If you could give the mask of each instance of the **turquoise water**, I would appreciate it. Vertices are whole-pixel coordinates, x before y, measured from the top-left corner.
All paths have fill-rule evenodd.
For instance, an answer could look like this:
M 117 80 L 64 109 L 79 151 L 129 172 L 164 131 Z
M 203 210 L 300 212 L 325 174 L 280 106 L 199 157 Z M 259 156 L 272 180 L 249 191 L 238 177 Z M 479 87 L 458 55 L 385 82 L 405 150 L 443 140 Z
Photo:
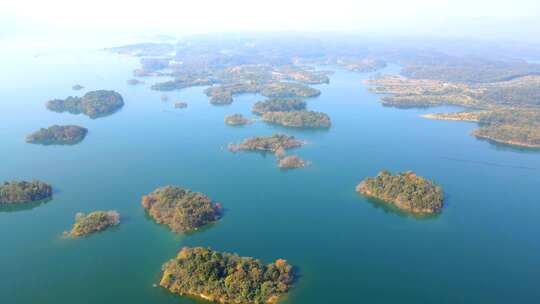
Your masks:
M 334 124 L 329 131 L 290 130 L 258 123 L 243 127 L 228 127 L 222 122 L 225 115 L 238 112 L 250 117 L 250 106 L 262 97 L 243 94 L 230 106 L 216 107 L 209 104 L 200 87 L 169 93 L 169 102 L 160 102 L 161 93 L 148 90 L 149 83 L 133 87 L 125 84 L 138 60 L 98 51 L 68 51 L 39 54 L 21 51 L 3 62 L 0 84 L 0 180 L 39 178 L 55 185 L 54 200 L 31 208 L 0 211 L 0 299 L 5 303 L 200 303 L 193 300 L 174 296 L 152 285 L 158 282 L 161 264 L 173 256 L 181 246 L 202 246 L 257 257 L 267 262 L 283 257 L 299 268 L 300 278 L 285 303 L 535 303 L 539 299 L 540 259 L 538 188 L 540 181 L 540 153 L 492 145 L 468 135 L 476 124 L 428 120 L 417 117 L 423 113 L 457 110 L 451 107 L 428 110 L 401 110 L 382 107 L 361 82 L 370 75 L 336 70 L 329 85 L 320 85 L 322 96 L 308 101 L 308 108 L 329 113 Z M 441 215 L 427 220 L 410 217 L 359 196 L 353 190 L 362 178 L 386 168 L 392 171 L 413 170 L 443 185 L 447 204 Z M 145 216 L 139 198 L 160 185 L 175 184 L 206 193 L 226 208 L 224 219 L 202 231 L 187 236 L 176 235 Z M 304 170 L 279 171 L 274 156 L 248 153 L 233 154 L 224 149 L 227 144 L 251 136 L 271 134 L 279 130 L 309 142 L 293 152 L 314 163 Z M 87 117 L 46 111 L 44 104 L 48 99 L 80 94 L 93 89 L 115 89 L 123 95 L 126 105 L 122 110 L 108 117 L 92 120 Z M 120 227 L 82 239 L 62 239 L 62 232 L 70 228 L 76 212 L 117 209 L 123 217 Z M 26 144 L 23 137 L 35 129 L 57 123 L 82 125 L 90 130 L 84 142 L 74 146 L 43 146 Z M 184 111 L 172 108 L 177 99 L 190 104 Z M 87 88 L 78 92 L 70 88 L 78 82 Z

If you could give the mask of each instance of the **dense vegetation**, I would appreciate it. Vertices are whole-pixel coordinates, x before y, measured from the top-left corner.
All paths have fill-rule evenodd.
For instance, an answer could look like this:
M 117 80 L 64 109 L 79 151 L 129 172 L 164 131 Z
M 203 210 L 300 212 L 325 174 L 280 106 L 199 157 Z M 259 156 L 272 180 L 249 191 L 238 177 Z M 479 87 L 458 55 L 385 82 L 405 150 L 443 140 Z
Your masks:
M 35 180 L 30 182 L 24 181 L 17 181 L 5 182 L 0 185 L 0 204 L 12 204 L 34 202 L 38 201 L 52 198 L 52 188 L 49 184 L 39 181 Z
M 120 216 L 118 212 L 114 210 L 109 211 L 95 211 L 88 214 L 81 213 L 77 213 L 75 217 L 75 222 L 69 232 L 65 232 L 64 235 L 75 238 L 87 235 L 96 232 L 104 230 L 112 226 L 117 226 L 120 222 Z
M 61 125 L 54 125 L 47 128 L 43 128 L 31 134 L 26 137 L 26 141 L 30 143 L 34 143 L 48 145 L 56 144 L 65 145 L 69 145 L 78 143 L 82 141 L 85 137 L 88 131 L 87 129 L 79 126 L 73 125 L 59 126 Z
M 251 123 L 251 120 L 250 120 L 246 118 L 241 114 L 232 114 L 234 115 L 229 115 L 225 117 L 224 122 L 229 125 L 236 126 L 241 125 L 245 125 Z
M 83 97 L 74 97 L 70 96 L 65 99 L 55 99 L 47 102 L 47 108 L 52 111 L 59 112 L 68 112 L 74 114 L 78 114 L 82 113 L 89 116 L 91 118 L 96 118 L 112 114 L 119 109 L 123 107 L 124 103 L 121 95 L 115 91 L 101 90 L 87 92 Z
M 206 248 L 199 247 L 189 248 L 185 247 L 179 251 L 176 257 L 165 263 L 162 268 L 163 272 L 160 285 L 173 293 L 181 295 L 191 295 L 215 302 L 226 303 L 275 303 L 291 288 L 294 278 L 293 267 L 281 258 L 270 264 L 264 265 L 260 260 L 249 257 L 241 257 L 235 254 L 223 253 Z
M 417 175 L 412 171 L 392 175 L 387 171 L 382 171 L 375 177 L 369 177 L 365 179 L 357 186 L 356 190 L 361 193 L 367 196 L 376 198 L 392 204 L 401 209 L 409 212 L 423 214 L 440 212 L 443 205 L 443 192 L 441 187 L 426 179 Z
M 175 232 L 188 232 L 199 228 L 210 223 L 214 222 L 219 219 L 221 207 L 219 204 L 213 204 L 210 198 L 201 193 L 174 186 L 164 186 L 157 189 L 142 198 L 142 206 L 147 210 L 149 215 L 157 222 L 168 226 Z
M 272 83 L 264 86 L 260 92 L 263 96 L 271 98 L 304 98 L 315 97 L 320 95 L 320 91 L 302 84 L 286 82 L 281 82 L 277 83 Z
M 381 101 L 385 106 L 402 107 L 427 107 L 445 105 L 457 105 L 471 109 L 474 111 L 456 113 L 423 115 L 428 118 L 470 121 L 478 121 L 481 127 L 471 133 L 477 137 L 500 143 L 524 147 L 540 148 L 540 106 L 539 102 L 540 94 L 540 76 L 530 76 L 513 79 L 509 81 L 471 85 L 442 82 L 435 80 L 421 80 L 392 76 L 385 76 L 368 81 L 379 86 L 371 90 L 380 93 L 391 93 L 396 95 L 382 97 Z
M 328 72 L 322 71 L 318 71 L 310 70 L 303 68 L 295 66 L 287 66 L 279 68 L 275 71 L 274 75 L 277 75 L 277 80 L 282 80 L 295 81 L 306 84 L 318 84 L 329 83 Z
M 284 169 L 304 168 L 308 163 L 299 157 L 299 156 L 295 155 L 289 155 L 291 156 L 286 156 L 278 160 L 278 167 Z
M 256 114 L 262 115 L 266 112 L 273 112 L 278 111 L 282 112 L 289 111 L 298 111 L 306 109 L 306 102 L 300 99 L 270 99 L 263 101 L 259 101 L 254 104 L 252 108 L 252 112 Z
M 174 80 L 156 83 L 151 86 L 151 89 L 159 91 L 167 91 L 178 90 L 193 86 L 211 85 L 212 81 L 209 79 L 202 79 L 195 76 L 197 75 L 188 75 L 190 76 L 178 77 Z
M 275 134 L 270 136 L 262 136 L 245 139 L 242 143 L 238 144 L 229 144 L 229 151 L 235 152 L 240 150 L 255 151 L 278 153 L 282 153 L 282 151 L 302 146 L 304 143 L 298 140 L 293 136 L 289 136 L 282 134 Z
M 262 120 L 269 123 L 277 124 L 288 127 L 316 128 L 329 128 L 331 125 L 330 117 L 326 114 L 321 112 L 309 111 L 291 111 L 287 112 L 267 112 L 262 115 Z
M 248 82 L 246 83 L 236 83 L 232 84 L 220 85 L 210 87 L 205 90 L 205 94 L 208 96 L 211 103 L 217 105 L 228 104 L 232 103 L 234 94 L 235 95 L 247 93 L 258 93 L 260 90 L 260 85 L 252 82 Z
M 484 91 L 481 97 L 484 102 L 496 104 L 514 106 L 540 106 L 540 76 L 528 76 L 509 81 L 483 85 L 482 87 Z
M 532 64 L 522 61 L 500 61 L 484 59 L 476 57 L 449 57 L 433 62 L 415 62 L 408 65 L 402 70 L 402 74 L 411 78 L 426 79 L 432 79 L 452 82 L 473 83 L 487 83 L 511 80 L 520 77 L 530 75 L 540 75 L 540 65 L 536 64 Z

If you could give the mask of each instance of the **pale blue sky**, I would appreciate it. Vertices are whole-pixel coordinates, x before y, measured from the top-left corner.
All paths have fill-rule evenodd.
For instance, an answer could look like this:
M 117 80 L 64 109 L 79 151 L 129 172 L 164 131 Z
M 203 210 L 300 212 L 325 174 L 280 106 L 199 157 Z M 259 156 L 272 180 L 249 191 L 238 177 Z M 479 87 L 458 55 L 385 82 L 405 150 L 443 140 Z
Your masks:
M 184 33 L 226 31 L 321 31 L 325 30 L 376 33 L 385 32 L 399 34 L 405 33 L 412 34 L 444 34 L 467 33 L 493 34 L 506 31 L 520 35 L 536 34 L 540 33 L 540 0 L 383 0 L 361 1 L 346 0 L 312 1 L 275 0 L 271 1 L 241 0 L 223 0 L 219 1 L 199 0 L 152 0 L 146 1 L 124 0 L 46 0 L 14 0 L 0 3 L 0 25 L 6 28 L 40 27 L 67 30 L 126 30 L 161 29 Z

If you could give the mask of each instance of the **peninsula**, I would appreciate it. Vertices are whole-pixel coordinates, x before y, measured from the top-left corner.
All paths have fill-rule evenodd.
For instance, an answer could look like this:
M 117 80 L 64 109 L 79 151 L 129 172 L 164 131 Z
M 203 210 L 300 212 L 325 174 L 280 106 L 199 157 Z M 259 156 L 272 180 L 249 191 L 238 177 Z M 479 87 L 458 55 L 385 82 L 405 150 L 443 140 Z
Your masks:
M 213 204 L 212 200 L 204 194 L 175 186 L 166 186 L 158 188 L 147 195 L 142 197 L 142 206 L 147 210 L 149 215 L 158 223 L 167 225 L 173 231 L 177 233 L 184 232 L 190 232 L 210 223 L 217 221 L 220 217 L 221 207 L 219 203 Z
M 418 175 L 411 171 L 400 173 L 393 175 L 387 171 L 382 171 L 375 177 L 369 177 L 365 179 L 356 187 L 356 191 L 366 196 L 376 198 L 393 205 L 398 208 L 405 211 L 416 214 L 428 214 L 440 212 L 443 206 L 443 189 L 432 182 Z
M 227 304 L 246 303 L 277 303 L 281 297 L 287 293 L 292 286 L 294 278 L 293 268 L 286 260 L 278 259 L 274 262 L 266 265 L 259 260 L 251 257 L 242 257 L 235 254 L 218 252 L 209 248 L 197 247 L 190 248 L 184 247 L 178 253 L 176 257 L 165 263 L 162 267 L 163 273 L 159 285 L 167 289 L 174 294 L 194 296 L 209 301 Z

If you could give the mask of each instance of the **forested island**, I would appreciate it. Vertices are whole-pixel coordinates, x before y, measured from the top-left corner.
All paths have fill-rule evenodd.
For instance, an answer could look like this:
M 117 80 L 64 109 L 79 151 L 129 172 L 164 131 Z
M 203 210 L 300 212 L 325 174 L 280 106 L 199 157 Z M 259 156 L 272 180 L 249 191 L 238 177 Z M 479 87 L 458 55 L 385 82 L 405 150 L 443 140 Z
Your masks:
M 47 145 L 71 145 L 76 144 L 82 141 L 85 137 L 88 131 L 87 129 L 79 126 L 73 125 L 59 126 L 61 125 L 54 125 L 47 128 L 43 128 L 31 134 L 26 137 L 26 141 L 30 143 L 40 144 Z
M 236 126 L 249 124 L 252 122 L 251 120 L 246 118 L 241 114 L 233 114 L 225 117 L 224 121 L 227 125 Z
M 236 144 L 229 144 L 228 148 L 232 152 L 240 151 L 241 150 L 250 151 L 269 152 L 278 154 L 282 154 L 284 150 L 286 150 L 302 146 L 305 143 L 299 140 L 298 140 L 293 136 L 289 136 L 282 134 L 274 134 L 270 136 L 262 136 L 245 139 L 242 143 Z
M 274 98 L 302 98 L 315 97 L 320 95 L 320 91 L 316 89 L 307 86 L 303 84 L 286 82 L 272 82 L 264 84 L 260 84 L 255 82 L 247 82 L 243 83 L 238 83 L 221 85 L 217 85 L 210 87 L 205 90 L 205 94 L 209 97 L 211 103 L 216 105 L 232 103 L 234 95 L 249 93 L 259 93 L 265 97 Z
M 191 248 L 185 247 L 178 252 L 176 257 L 165 263 L 162 267 L 163 272 L 160 285 L 175 294 L 193 296 L 214 302 L 225 303 L 275 303 L 291 289 L 294 279 L 293 267 L 285 260 L 278 258 L 275 262 L 265 265 L 260 260 L 249 257 L 242 257 L 235 254 L 218 252 L 208 248 L 198 247 Z
M 380 172 L 376 177 L 369 177 L 365 179 L 356 187 L 356 191 L 366 196 L 375 198 L 391 204 L 402 210 L 416 214 L 427 214 L 440 212 L 443 206 L 443 193 L 442 188 L 436 185 L 431 181 L 417 175 L 411 171 L 400 173 L 393 175 L 389 172 L 385 170 Z
M 254 104 L 252 108 L 252 112 L 256 114 L 261 115 L 267 112 L 278 112 L 295 111 L 306 110 L 306 102 L 300 99 L 270 99 L 263 101 L 259 101 Z
M 72 86 L 72 90 L 80 90 L 84 88 L 85 87 L 79 84 L 76 84 Z
M 220 203 L 214 204 L 211 199 L 204 194 L 199 192 L 194 192 L 190 190 L 175 186 L 165 186 L 157 189 L 142 198 L 142 206 L 147 210 L 149 215 L 158 223 L 167 225 L 173 231 L 178 233 L 183 232 L 189 232 L 216 221 L 220 218 L 221 211 L 221 207 Z
M 75 97 L 71 96 L 64 99 L 55 99 L 47 102 L 47 108 L 52 111 L 57 112 L 68 112 L 72 114 L 78 114 L 82 113 L 93 119 L 109 115 L 120 109 L 124 104 L 122 96 L 118 93 L 114 91 L 102 90 L 88 92 L 81 97 Z
M 77 213 L 75 217 L 75 222 L 73 225 L 71 230 L 64 232 L 64 237 L 70 237 L 75 238 L 88 235 L 97 232 L 104 230 L 110 227 L 115 226 L 120 224 L 120 216 L 118 212 L 114 210 L 108 211 L 95 211 L 88 214 L 81 213 Z
M 302 168 L 308 165 L 308 163 L 296 155 L 289 155 L 291 156 L 286 156 L 278 160 L 278 167 L 284 169 L 289 169 Z
M 260 94 L 266 97 L 273 98 L 309 98 L 319 96 L 321 92 L 318 90 L 307 86 L 302 84 L 287 82 L 279 82 L 277 83 L 271 83 L 263 87 Z
M 35 180 L 30 182 L 26 181 L 11 181 L 5 182 L 0 185 L 0 204 L 15 204 L 35 202 L 43 200 L 47 200 L 52 198 L 52 189 L 51 185 L 41 181 Z
M 286 127 L 307 128 L 330 128 L 331 124 L 330 117 L 326 114 L 321 112 L 309 111 L 290 111 L 286 112 L 265 112 L 262 116 L 262 120 L 269 123 L 281 125 Z

